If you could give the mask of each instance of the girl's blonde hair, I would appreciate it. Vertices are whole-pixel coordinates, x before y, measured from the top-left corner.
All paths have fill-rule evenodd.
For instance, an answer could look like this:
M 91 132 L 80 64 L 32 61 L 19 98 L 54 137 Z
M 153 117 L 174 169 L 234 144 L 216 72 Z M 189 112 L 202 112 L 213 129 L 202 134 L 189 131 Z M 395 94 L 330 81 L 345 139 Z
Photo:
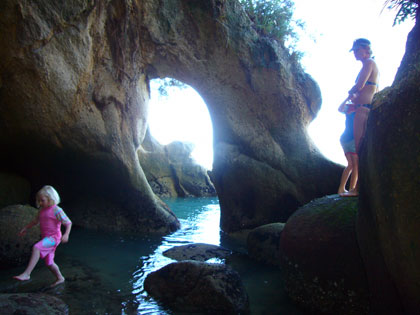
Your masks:
M 60 198 L 58 193 L 52 186 L 46 185 L 39 190 L 36 195 L 36 206 L 39 207 L 39 200 L 40 196 L 44 196 L 48 198 L 50 201 L 54 202 L 54 204 L 58 205 L 60 202 Z

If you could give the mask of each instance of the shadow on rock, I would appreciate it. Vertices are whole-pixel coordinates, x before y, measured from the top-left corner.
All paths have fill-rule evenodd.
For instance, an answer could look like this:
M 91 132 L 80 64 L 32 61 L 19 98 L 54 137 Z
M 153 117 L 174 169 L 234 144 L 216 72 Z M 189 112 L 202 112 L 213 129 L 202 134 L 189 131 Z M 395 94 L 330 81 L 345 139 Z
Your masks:
M 369 314 L 369 300 L 367 280 L 356 237 L 355 225 L 358 203 L 358 198 L 342 198 L 337 195 L 332 195 L 317 199 L 302 207 L 288 220 L 283 230 L 280 242 L 280 249 L 282 253 L 282 268 L 284 273 L 286 290 L 291 299 L 304 308 L 312 312 L 331 314 Z

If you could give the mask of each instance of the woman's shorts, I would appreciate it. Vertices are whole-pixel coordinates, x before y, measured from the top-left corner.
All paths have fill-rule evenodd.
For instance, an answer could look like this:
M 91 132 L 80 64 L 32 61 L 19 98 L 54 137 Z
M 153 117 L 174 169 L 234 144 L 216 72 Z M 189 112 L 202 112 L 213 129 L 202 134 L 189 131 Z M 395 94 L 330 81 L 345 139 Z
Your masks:
M 340 142 L 345 154 L 349 154 L 348 153 L 352 154 L 356 154 L 355 143 L 354 138 L 353 140 L 346 142 L 344 142 L 340 141 Z
M 59 244 L 54 237 L 50 236 L 49 237 L 45 237 L 34 245 L 40 252 L 40 257 L 44 259 L 45 259 L 45 264 L 48 266 L 52 265 L 54 262 L 55 251 L 57 247 Z

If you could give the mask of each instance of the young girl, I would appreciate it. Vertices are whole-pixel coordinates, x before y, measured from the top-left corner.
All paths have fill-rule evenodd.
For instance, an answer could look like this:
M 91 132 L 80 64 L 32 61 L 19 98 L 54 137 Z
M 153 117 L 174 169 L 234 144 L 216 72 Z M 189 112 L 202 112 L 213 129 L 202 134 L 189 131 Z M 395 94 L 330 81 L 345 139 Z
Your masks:
M 52 287 L 64 282 L 65 280 L 54 260 L 55 251 L 60 242 L 67 243 L 71 229 L 72 223 L 61 208 L 56 205 L 60 203 L 60 198 L 56 190 L 51 186 L 45 186 L 36 194 L 36 205 L 40 210 L 38 216 L 20 231 L 19 236 L 23 236 L 27 230 L 39 223 L 40 223 L 40 227 L 42 239 L 33 246 L 31 258 L 25 271 L 14 278 L 21 281 L 29 280 L 30 276 L 40 257 L 44 259 L 47 266 L 56 277 L 56 281 L 51 285 Z M 65 224 L 65 233 L 61 235 L 61 223 Z
M 338 194 L 341 196 L 357 196 L 356 187 L 358 179 L 358 156 L 356 152 L 354 133 L 353 129 L 355 113 L 356 109 L 355 105 L 351 103 L 351 97 L 349 97 L 340 105 L 338 110 L 346 115 L 345 129 L 343 133 L 340 138 L 340 142 L 344 151 L 345 156 L 347 160 L 347 165 L 343 171 L 341 178 L 340 184 L 338 190 Z M 349 192 L 345 188 L 348 180 L 351 176 L 349 187 Z

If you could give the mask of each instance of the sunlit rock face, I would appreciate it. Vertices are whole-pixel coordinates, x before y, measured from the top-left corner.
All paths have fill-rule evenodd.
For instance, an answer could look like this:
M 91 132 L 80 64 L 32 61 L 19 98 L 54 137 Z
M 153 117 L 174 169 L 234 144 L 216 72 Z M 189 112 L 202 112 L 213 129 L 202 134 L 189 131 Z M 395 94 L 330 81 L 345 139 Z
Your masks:
M 207 103 L 214 128 L 214 167 L 212 176 L 221 204 L 221 226 L 227 233 L 276 221 L 284 221 L 299 206 L 316 197 L 335 191 L 342 168 L 323 158 L 307 135 L 306 127 L 319 110 L 321 99 L 318 86 L 294 61 L 283 47 L 275 42 L 258 36 L 246 14 L 236 1 L 149 0 L 139 1 L 46 1 L 3 0 L 0 5 L 0 142 L 3 152 L 0 162 L 9 171 L 17 173 L 29 180 L 34 191 L 46 184 L 54 185 L 62 195 L 64 208 L 76 224 L 99 229 L 166 233 L 177 228 L 179 223 L 169 210 L 156 199 L 140 166 L 136 152 L 143 140 L 147 127 L 148 80 L 153 78 L 169 76 L 185 82 L 196 89 Z
M 75 224 L 92 228 L 130 232 L 150 232 L 165 233 L 178 229 L 179 221 L 153 194 L 140 167 L 136 151 L 144 136 L 146 125 L 148 92 L 141 46 L 140 8 L 128 1 L 32 1 L 6 0 L 0 3 L 0 143 L 2 148 L 1 165 L 9 171 L 18 173 L 30 181 L 35 192 L 44 184 L 54 185 L 62 196 L 63 206 Z
M 342 168 L 324 159 L 309 138 L 306 128 L 320 108 L 321 98 L 318 86 L 296 63 L 285 48 L 275 42 L 258 36 L 246 14 L 236 1 L 176 1 L 166 2 L 144 1 L 144 21 L 148 36 L 147 48 L 150 53 L 150 65 L 147 69 L 150 77 L 171 77 L 182 81 L 195 88 L 204 99 L 209 109 L 214 131 L 214 160 L 212 176 L 219 198 L 221 207 L 221 228 L 227 232 L 248 229 L 275 221 L 285 221 L 296 208 L 318 196 L 335 192 Z
M 419 193 L 420 189 L 420 32 L 419 18 L 417 18 L 416 25 L 408 36 L 406 52 L 392 87 L 381 93 L 377 97 L 369 117 L 366 137 L 361 158 L 361 184 L 360 205 L 357 228 L 359 242 L 365 263 L 372 293 L 374 310 L 378 314 L 417 314 L 420 309 L 420 205 Z
M 139 158 L 141 166 L 154 193 L 160 197 L 203 197 L 216 196 L 216 191 L 209 177 L 205 168 L 195 162 L 191 155 L 194 147 L 193 144 L 175 141 L 167 145 L 161 145 L 147 132 L 141 147 L 138 151 Z

